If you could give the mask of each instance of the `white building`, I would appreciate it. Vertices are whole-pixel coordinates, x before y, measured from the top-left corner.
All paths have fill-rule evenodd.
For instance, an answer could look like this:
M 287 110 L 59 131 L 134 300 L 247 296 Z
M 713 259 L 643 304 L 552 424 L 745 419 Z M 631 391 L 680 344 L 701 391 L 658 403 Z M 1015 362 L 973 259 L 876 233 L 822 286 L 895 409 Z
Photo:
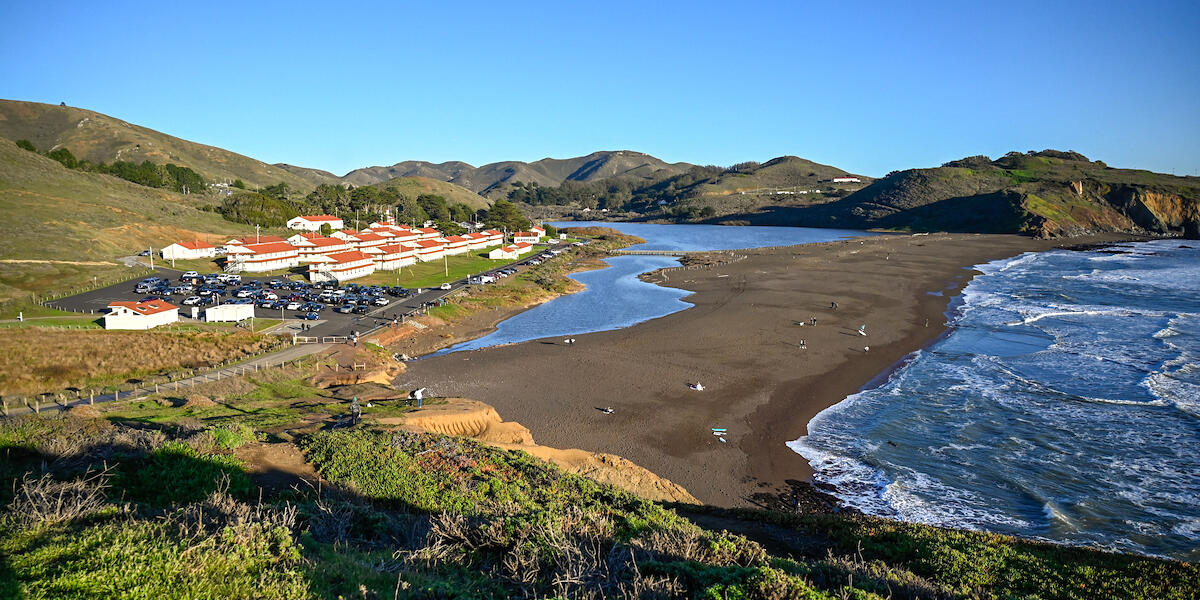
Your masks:
M 387 244 L 376 248 L 381 252 L 373 257 L 376 264 L 376 270 L 385 271 L 395 270 L 415 264 L 417 260 L 416 256 L 417 246 L 405 244 Z
M 832 182 L 835 183 L 860 183 L 861 181 L 858 177 L 845 176 L 842 177 L 833 177 Z
M 318 256 L 340 253 L 354 250 L 353 243 L 333 237 L 316 237 L 307 239 L 307 245 L 299 247 L 299 262 L 305 264 L 314 262 Z
M 164 301 L 159 300 L 147 302 L 115 301 L 108 304 L 109 312 L 103 317 L 105 329 L 138 330 L 147 330 L 157 326 L 179 321 L 178 307 Z
M 526 242 L 517 242 L 510 247 L 515 248 L 518 256 L 525 254 L 533 250 L 533 244 Z
M 534 233 L 538 234 L 539 238 L 545 236 L 546 232 L 545 228 L 540 226 L 535 225 L 530 227 L 530 231 Z
M 250 272 L 263 272 L 267 271 L 292 268 L 299 264 L 299 249 L 284 241 L 231 246 L 227 252 L 227 258 L 224 270 L 231 273 Z
M 216 257 L 216 247 L 205 242 L 196 240 L 188 242 L 176 242 L 161 249 L 160 253 L 163 259 L 170 260 L 184 260 Z
M 421 240 L 415 243 L 417 248 L 416 252 L 417 260 L 422 262 L 426 262 L 438 259 L 444 257 L 445 245 L 434 240 Z
M 351 251 L 334 254 L 324 255 L 319 258 L 320 262 L 314 262 L 309 265 L 308 277 L 311 282 L 319 282 L 334 281 L 339 283 L 372 274 L 375 270 L 375 261 L 371 256 L 358 251 Z
M 426 227 L 415 230 L 421 240 L 427 240 L 434 239 L 441 237 L 441 233 L 438 229 L 430 227 Z
M 239 322 L 254 317 L 254 304 L 223 304 L 209 307 L 204 312 L 204 320 L 210 322 Z
M 535 232 L 530 232 L 522 231 L 513 233 L 513 243 L 525 243 L 534 244 L 540 239 L 540 235 Z
M 344 228 L 344 224 L 343 220 L 331 215 L 316 215 L 314 216 L 298 216 L 288 221 L 286 226 L 290 229 L 304 231 L 320 231 L 322 226 L 328 224 L 332 229 L 337 230 Z
M 452 235 L 441 239 L 445 245 L 445 254 L 450 256 L 468 253 L 470 249 L 470 240 L 462 236 Z
M 496 260 L 514 260 L 518 257 L 516 248 L 511 246 L 505 246 L 507 247 L 502 247 L 491 250 L 488 255 L 489 259 Z

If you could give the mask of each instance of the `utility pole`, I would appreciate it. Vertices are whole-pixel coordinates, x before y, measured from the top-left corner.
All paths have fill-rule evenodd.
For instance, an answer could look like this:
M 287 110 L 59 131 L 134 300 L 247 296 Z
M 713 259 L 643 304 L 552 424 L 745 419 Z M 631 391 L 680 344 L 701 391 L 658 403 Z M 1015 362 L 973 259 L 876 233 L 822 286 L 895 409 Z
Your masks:
M 256 243 L 260 243 L 260 225 L 256 224 Z

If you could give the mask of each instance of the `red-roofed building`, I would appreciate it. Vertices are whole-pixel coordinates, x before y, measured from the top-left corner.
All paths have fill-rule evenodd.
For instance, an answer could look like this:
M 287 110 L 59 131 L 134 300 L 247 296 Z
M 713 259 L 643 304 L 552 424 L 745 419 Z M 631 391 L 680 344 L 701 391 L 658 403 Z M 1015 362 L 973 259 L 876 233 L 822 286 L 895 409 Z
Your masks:
M 354 250 L 353 244 L 341 239 L 330 237 L 318 237 L 307 239 L 307 245 L 299 247 L 299 263 L 314 263 L 316 258 L 322 255 L 327 255 Z
M 503 233 L 497 230 L 487 230 L 482 232 L 488 236 L 488 245 L 503 244 L 504 240 Z
M 506 246 L 491 250 L 488 255 L 489 259 L 496 260 L 513 260 L 517 258 L 516 248 L 511 246 Z
M 514 243 L 523 243 L 521 242 L 532 244 L 536 243 L 540 238 L 539 234 L 535 232 L 520 231 L 512 234 Z
M 216 251 L 216 247 L 211 244 L 197 240 L 195 241 L 176 242 L 161 249 L 160 253 L 162 257 L 167 260 L 183 260 L 215 257 Z
M 358 240 L 357 236 L 359 231 L 347 229 L 345 230 L 333 232 L 330 237 L 336 238 L 351 242 L 357 242 Z
M 387 244 L 374 248 L 381 253 L 374 256 L 376 270 L 385 271 L 396 270 L 405 266 L 414 265 L 417 261 L 416 254 L 417 246 L 405 244 Z
M 414 244 L 417 248 L 416 252 L 417 260 L 423 262 L 435 260 L 444 256 L 445 248 L 444 244 L 435 240 L 419 240 Z
M 344 226 L 344 220 L 331 215 L 315 215 L 313 216 L 297 216 L 287 222 L 287 227 L 290 229 L 315 232 L 320 231 L 321 227 L 327 224 L 334 230 L 342 229 Z
M 140 330 L 146 330 L 161 325 L 178 322 L 178 306 L 160 300 L 145 302 L 119 301 L 112 302 L 108 305 L 109 311 L 103 318 L 105 329 Z
M 299 263 L 299 249 L 283 240 L 276 242 L 257 243 L 230 247 L 227 252 L 227 259 L 224 267 L 225 271 L 233 273 L 250 272 L 261 272 L 296 267 Z
M 421 240 L 435 239 L 441 237 L 441 233 L 438 229 L 430 227 L 425 228 L 421 228 L 415 231 L 418 233 Z
M 369 275 L 375 271 L 375 261 L 371 256 L 358 251 L 351 251 L 320 256 L 318 261 L 309 265 L 308 274 L 310 282 L 319 282 L 334 281 L 340 283 L 352 279 Z
M 277 242 L 282 242 L 286 241 L 283 237 L 265 235 L 263 236 L 252 236 L 241 238 L 235 238 L 230 240 L 225 243 L 226 248 L 233 246 L 242 246 L 250 244 Z
M 384 244 L 391 243 L 389 238 L 373 232 L 361 232 L 354 236 L 358 239 L 355 243 L 355 247 L 360 250 L 365 250 L 369 248 L 376 247 Z
M 481 232 L 476 232 L 474 233 L 469 233 L 464 236 L 468 239 L 468 244 L 470 249 L 473 250 L 485 248 L 488 246 L 488 235 Z
M 458 255 L 467 253 L 470 249 L 470 240 L 462 236 L 453 235 L 441 238 L 445 245 L 445 255 Z

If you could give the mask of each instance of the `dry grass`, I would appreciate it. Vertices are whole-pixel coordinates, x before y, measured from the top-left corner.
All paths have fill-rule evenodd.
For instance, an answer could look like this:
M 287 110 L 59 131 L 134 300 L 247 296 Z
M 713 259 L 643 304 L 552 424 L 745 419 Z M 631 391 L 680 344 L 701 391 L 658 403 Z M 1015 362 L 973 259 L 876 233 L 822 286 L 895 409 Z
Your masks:
M 0 395 L 29 395 L 59 391 L 68 388 L 86 389 L 105 386 L 181 370 L 201 368 L 264 351 L 272 342 L 267 338 L 244 332 L 169 332 L 83 331 L 40 329 L 13 329 L 0 338 Z

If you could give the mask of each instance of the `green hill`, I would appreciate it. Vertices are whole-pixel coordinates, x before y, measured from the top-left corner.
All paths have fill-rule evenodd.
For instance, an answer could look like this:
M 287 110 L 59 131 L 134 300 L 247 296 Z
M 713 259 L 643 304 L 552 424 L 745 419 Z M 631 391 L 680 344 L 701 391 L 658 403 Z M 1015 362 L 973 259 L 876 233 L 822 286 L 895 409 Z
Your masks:
M 216 239 L 222 236 L 251 232 L 253 228 L 228 222 L 215 213 L 198 210 L 205 201 L 199 197 L 141 186 L 110 176 L 68 169 L 57 162 L 17 147 L 13 141 L 0 138 L 0 209 L 6 217 L 0 223 L 0 301 L 34 292 L 69 289 L 93 279 L 104 280 L 130 270 L 113 259 L 183 239 Z
M 778 224 L 863 228 L 876 227 L 923 231 L 995 232 L 1022 232 L 1044 236 L 1065 236 L 1101 231 L 1186 235 L 1193 237 L 1200 235 L 1200 178 L 1176 176 L 1141 170 L 1113 168 L 1075 153 L 1048 150 L 1040 152 L 1010 153 L 994 161 L 980 155 L 946 163 L 940 167 L 895 172 L 836 202 L 778 212 L 763 220 Z
M 42 152 L 64 147 L 70 150 L 77 158 L 95 163 L 111 163 L 118 160 L 138 163 L 147 160 L 157 164 L 171 163 L 192 168 L 210 182 L 231 182 L 239 178 L 252 187 L 263 187 L 283 182 L 295 189 L 308 190 L 320 183 L 334 183 L 340 179 L 314 169 L 282 168 L 222 149 L 181 139 L 96 112 L 78 108 L 11 100 L 0 100 L 0 136 L 11 140 L 28 139 Z
M 419 176 L 404 176 L 369 186 L 382 189 L 391 189 L 406 197 L 413 198 L 423 194 L 431 194 L 444 196 L 448 204 L 465 204 L 473 209 L 486 209 L 492 204 L 489 200 L 470 190 L 455 184 Z
M 468 439 L 359 426 L 302 433 L 296 443 L 255 441 L 317 407 L 345 416 L 347 406 L 298 379 L 267 373 L 226 385 L 215 404 L 208 396 L 131 402 L 123 412 L 61 417 L 0 418 L 0 557 L 0 593 L 7 598 L 365 598 L 639 598 L 869 600 L 900 599 L 1189 599 L 1200 589 L 1200 567 L 1186 563 L 1021 540 L 994 534 L 940 528 L 845 514 L 789 513 L 663 505 L 561 470 L 523 452 L 495 449 Z M 305 485 L 299 478 L 320 473 L 321 484 Z

